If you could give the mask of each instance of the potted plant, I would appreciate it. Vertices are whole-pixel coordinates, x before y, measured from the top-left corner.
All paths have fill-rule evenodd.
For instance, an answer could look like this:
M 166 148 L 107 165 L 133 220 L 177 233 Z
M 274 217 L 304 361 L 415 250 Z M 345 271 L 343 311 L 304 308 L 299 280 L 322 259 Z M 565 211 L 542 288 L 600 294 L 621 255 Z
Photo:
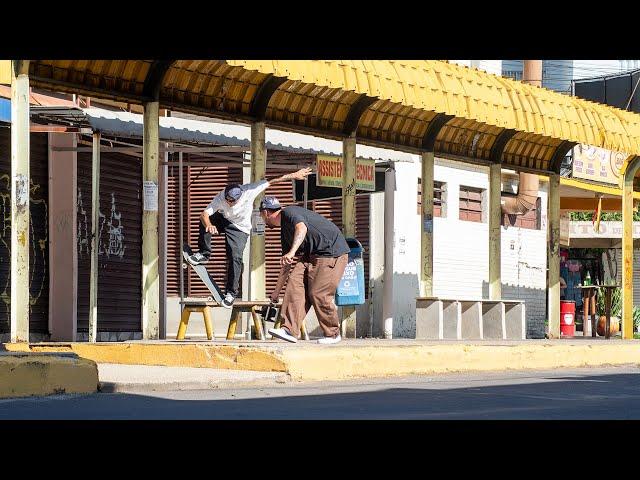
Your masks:
M 610 335 L 614 335 L 620 331 L 620 326 L 622 306 L 622 297 L 620 288 L 611 289 Z M 599 287 L 596 306 L 596 311 L 598 318 L 596 331 L 598 335 L 605 336 L 606 322 L 605 295 L 605 288 Z M 634 307 L 634 316 L 635 314 L 636 307 Z M 640 314 L 640 308 L 638 313 Z

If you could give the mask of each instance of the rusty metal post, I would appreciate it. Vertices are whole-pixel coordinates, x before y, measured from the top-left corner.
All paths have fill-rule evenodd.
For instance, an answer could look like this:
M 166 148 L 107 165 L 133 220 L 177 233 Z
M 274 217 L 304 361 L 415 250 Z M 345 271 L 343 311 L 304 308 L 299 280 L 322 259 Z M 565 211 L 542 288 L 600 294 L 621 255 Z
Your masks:
M 158 177 L 159 155 L 159 101 L 145 102 L 143 109 L 143 172 L 142 265 L 142 329 L 143 339 L 150 340 L 159 339 L 160 311 L 160 297 L 158 233 Z
M 635 156 L 629 163 L 625 171 L 624 176 L 622 203 L 623 229 L 622 244 L 623 269 L 622 282 L 622 339 L 633 339 L 633 181 L 636 173 L 640 165 L 640 157 Z
M 490 164 L 489 181 L 489 284 L 489 299 L 493 300 L 497 300 L 501 298 L 501 196 L 501 164 L 497 163 Z
M 252 231 L 250 237 L 250 300 L 262 300 L 266 298 L 266 274 L 265 251 L 265 239 L 264 232 Z M 266 172 L 266 165 L 265 122 L 253 122 L 251 126 L 251 182 L 256 182 L 265 178 Z M 259 205 L 264 195 L 262 192 L 254 201 L 254 215 L 257 220 L 258 212 Z
M 91 251 L 90 282 L 89 317 L 89 342 L 97 342 L 97 315 L 98 283 L 98 263 L 99 231 L 100 182 L 100 142 L 101 136 L 100 132 L 94 132 L 93 137 L 92 170 L 92 218 Z
M 344 236 L 355 238 L 356 230 L 356 140 L 355 133 L 343 139 L 343 166 L 342 209 L 343 217 L 342 219 Z M 343 337 L 356 338 L 356 326 L 357 320 L 355 307 L 345 305 L 342 309 L 341 334 Z
M 548 314 L 549 338 L 560 338 L 560 251 L 560 195 L 559 191 L 560 185 L 560 176 L 552 173 L 549 178 L 548 211 L 548 249 L 547 253 L 548 257 Z
M 433 245 L 434 205 L 433 201 L 434 181 L 434 152 L 422 152 L 421 194 L 421 210 L 422 214 L 421 223 L 421 259 L 420 282 L 420 295 L 424 297 L 428 297 L 433 295 Z
M 11 200 L 10 283 L 11 292 L 10 305 L 10 334 L 11 342 L 29 342 L 29 308 L 30 304 L 29 287 L 29 229 L 30 207 L 29 203 L 30 187 L 30 166 L 29 93 L 28 61 L 14 60 L 11 65 L 11 186 L 10 190 Z

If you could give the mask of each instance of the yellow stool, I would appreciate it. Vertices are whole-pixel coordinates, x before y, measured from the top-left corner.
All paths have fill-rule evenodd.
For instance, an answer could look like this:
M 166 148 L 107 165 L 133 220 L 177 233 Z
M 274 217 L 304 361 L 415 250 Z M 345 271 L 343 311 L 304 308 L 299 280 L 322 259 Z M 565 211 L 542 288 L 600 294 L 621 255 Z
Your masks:
M 178 340 L 183 340 L 185 336 L 191 312 L 198 312 L 203 314 L 207 337 L 208 341 L 213 339 L 213 331 L 211 319 L 211 308 L 207 305 L 185 305 L 181 316 L 181 320 L 176 338 Z

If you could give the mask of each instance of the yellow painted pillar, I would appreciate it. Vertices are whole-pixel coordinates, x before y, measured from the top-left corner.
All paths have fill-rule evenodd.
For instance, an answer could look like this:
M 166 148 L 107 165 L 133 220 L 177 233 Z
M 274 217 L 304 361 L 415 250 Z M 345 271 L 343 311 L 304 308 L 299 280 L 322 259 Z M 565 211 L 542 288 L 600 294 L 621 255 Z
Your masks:
M 356 230 L 356 141 L 355 134 L 353 134 L 343 140 L 343 164 L 342 211 L 343 233 L 345 237 L 350 237 L 355 238 Z M 341 335 L 348 338 L 355 338 L 356 334 L 356 311 L 355 307 L 343 307 L 342 312 Z
M 422 159 L 421 186 L 421 210 L 422 214 L 421 223 L 421 260 L 420 283 L 420 296 L 433 296 L 433 228 L 434 222 L 433 218 L 434 164 L 434 152 L 422 152 Z
M 92 223 L 91 250 L 90 279 L 89 319 L 89 342 L 97 342 L 97 326 L 98 272 L 99 222 L 100 191 L 99 187 L 100 181 L 100 140 L 101 136 L 100 132 L 93 132 L 92 162 Z
M 622 339 L 633 339 L 633 180 L 637 171 L 640 166 L 640 157 L 635 156 L 630 162 L 625 172 L 624 177 L 622 204 L 623 227 L 622 248 L 623 271 L 622 274 Z
M 142 268 L 142 329 L 143 339 L 159 339 L 160 290 L 159 269 L 158 227 L 158 176 L 159 154 L 159 101 L 145 102 L 143 109 L 143 195 Z
M 559 251 L 560 247 L 560 195 L 559 191 L 560 183 L 560 176 L 552 173 L 549 178 L 548 213 L 548 248 L 547 252 L 548 260 L 548 318 L 549 338 L 560 338 L 560 255 Z
M 250 281 L 250 300 L 262 300 L 266 298 L 266 275 L 265 252 L 265 240 L 264 233 L 252 231 L 250 238 L 250 250 L 251 254 L 250 265 L 251 274 Z M 251 125 L 251 182 L 253 183 L 265 178 L 266 168 L 265 122 L 256 122 Z M 255 199 L 254 206 L 254 215 L 256 215 L 259 207 L 260 202 L 265 194 L 261 194 Z
M 11 342 L 29 342 L 29 226 L 30 208 L 29 204 L 30 184 L 30 137 L 28 61 L 13 60 L 11 66 L 11 213 L 10 286 L 11 290 L 10 309 L 10 334 Z
M 501 192 L 501 164 L 495 163 L 490 165 L 489 180 L 489 206 L 488 210 L 489 236 L 489 299 L 496 300 L 501 298 Z

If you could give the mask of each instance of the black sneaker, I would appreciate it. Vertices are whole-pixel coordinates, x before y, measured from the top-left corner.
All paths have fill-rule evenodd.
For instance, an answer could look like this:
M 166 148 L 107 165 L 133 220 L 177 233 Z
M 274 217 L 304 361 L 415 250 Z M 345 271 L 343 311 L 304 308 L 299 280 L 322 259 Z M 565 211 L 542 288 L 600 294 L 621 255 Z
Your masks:
M 235 300 L 235 296 L 231 293 L 227 293 L 224 298 L 222 302 L 222 306 L 226 308 L 232 308 L 232 306 Z
M 208 262 L 208 258 L 203 255 L 199 252 L 192 255 L 187 258 L 188 262 L 192 265 L 200 265 L 205 264 Z

